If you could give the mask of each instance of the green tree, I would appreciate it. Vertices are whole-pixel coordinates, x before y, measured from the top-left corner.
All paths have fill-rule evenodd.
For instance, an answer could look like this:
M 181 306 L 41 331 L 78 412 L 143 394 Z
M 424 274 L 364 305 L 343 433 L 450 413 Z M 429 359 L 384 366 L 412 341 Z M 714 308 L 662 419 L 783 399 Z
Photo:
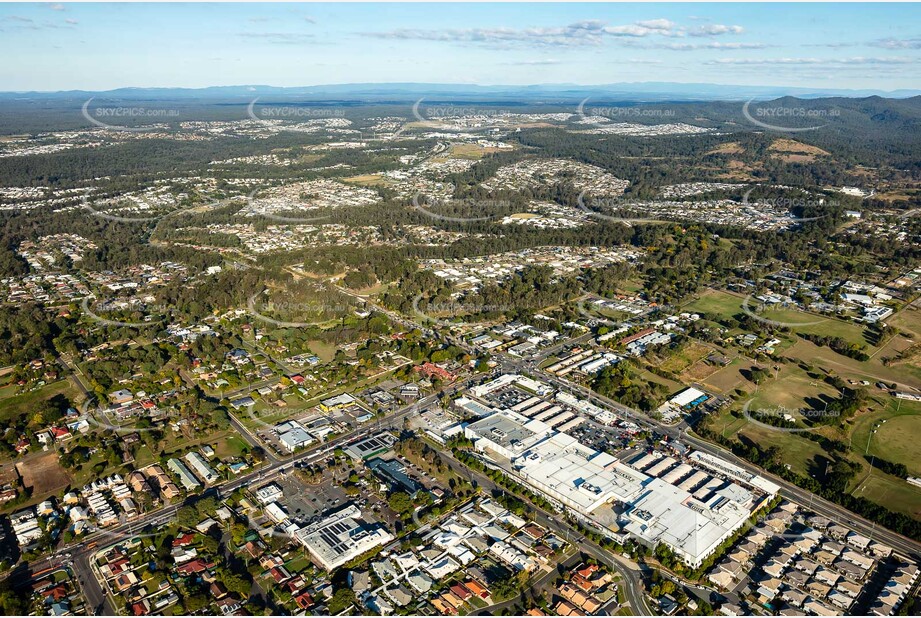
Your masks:
M 394 492 L 388 499 L 388 503 L 391 509 L 400 514 L 404 515 L 412 511 L 414 507 L 413 502 L 408 494 L 404 492 Z

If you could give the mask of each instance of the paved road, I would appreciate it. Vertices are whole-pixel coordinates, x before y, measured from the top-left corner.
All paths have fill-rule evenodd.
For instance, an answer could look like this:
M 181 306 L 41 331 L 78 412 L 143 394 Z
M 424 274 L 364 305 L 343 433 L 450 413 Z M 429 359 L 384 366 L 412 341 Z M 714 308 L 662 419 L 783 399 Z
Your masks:
M 921 554 L 921 544 L 865 520 L 836 505 L 771 474 L 717 446 L 685 432 L 686 427 L 664 425 L 634 409 L 630 408 L 581 386 L 558 378 L 539 369 L 537 362 L 501 354 L 497 356 L 506 368 L 534 375 L 566 391 L 576 393 L 595 404 L 615 411 L 641 426 L 682 441 L 697 449 L 732 461 L 747 471 L 767 477 L 781 487 L 781 495 L 809 507 L 820 514 L 847 525 L 863 534 L 887 544 L 901 552 L 918 558 Z M 583 538 L 578 541 L 581 547 L 621 574 L 625 592 L 634 610 L 644 614 L 651 614 L 639 584 L 641 573 L 638 566 Z M 271 455 L 267 466 L 220 486 L 220 491 L 231 491 L 281 472 L 289 465 L 317 454 L 323 449 L 331 449 L 361 435 L 368 428 L 360 428 L 284 460 L 279 460 Z M 111 543 L 131 535 L 136 524 L 125 524 L 88 536 L 84 543 L 92 541 Z M 568 524 L 561 524 L 559 514 L 549 514 L 537 509 L 534 513 L 544 526 L 566 536 L 574 533 Z M 359 297 L 369 305 L 384 313 L 399 324 L 435 335 L 430 329 L 380 306 L 366 298 Z M 435 401 L 436 396 L 430 396 L 381 419 L 392 424 L 412 412 Z M 100 605 L 95 604 L 102 592 L 98 585 L 93 589 L 94 577 L 89 577 L 85 589 L 91 606 L 108 612 L 107 600 Z M 58 552 L 73 551 L 75 567 L 83 561 L 89 562 L 89 553 L 82 543 L 61 548 Z M 180 505 L 170 505 L 148 514 L 144 523 L 174 516 Z M 232 421 L 238 432 L 253 445 L 255 439 L 236 421 Z M 451 342 L 472 354 L 476 351 L 459 339 L 451 338 Z M 496 487 L 487 477 L 477 475 L 484 487 Z M 251 385 L 224 395 L 253 390 Z M 346 295 L 358 296 L 341 288 Z M 463 465 L 449 456 L 448 460 Z M 51 562 L 44 561 L 34 564 L 38 565 Z M 464 471 L 469 474 L 470 470 L 464 466 Z
M 233 412 L 229 411 L 228 414 L 231 425 L 240 435 L 244 439 L 253 447 L 258 447 L 263 451 L 270 464 L 275 464 L 281 461 L 274 453 L 274 449 L 269 445 L 262 444 L 256 436 L 246 427 L 242 423 Z
M 85 381 L 86 377 L 81 370 L 73 361 L 70 355 L 62 354 L 56 359 L 57 363 L 68 370 L 75 383 L 81 391 L 84 397 L 88 400 L 94 398 L 94 394 Z

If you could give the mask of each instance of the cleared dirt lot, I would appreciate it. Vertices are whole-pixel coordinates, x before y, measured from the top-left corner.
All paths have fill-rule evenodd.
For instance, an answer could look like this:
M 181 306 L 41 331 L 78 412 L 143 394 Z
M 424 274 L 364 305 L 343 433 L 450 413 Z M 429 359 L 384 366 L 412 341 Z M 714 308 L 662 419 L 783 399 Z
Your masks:
M 55 451 L 31 458 L 27 461 L 17 463 L 16 468 L 23 480 L 24 486 L 33 489 L 32 495 L 36 497 L 55 492 L 68 486 L 71 482 L 71 476 L 58 464 L 58 455 Z

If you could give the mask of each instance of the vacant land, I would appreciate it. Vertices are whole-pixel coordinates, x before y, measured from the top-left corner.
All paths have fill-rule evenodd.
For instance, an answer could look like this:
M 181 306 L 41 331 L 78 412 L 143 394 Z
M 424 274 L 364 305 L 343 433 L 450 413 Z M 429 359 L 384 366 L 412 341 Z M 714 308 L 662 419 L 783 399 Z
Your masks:
M 58 453 L 53 451 L 44 454 L 32 457 L 27 460 L 16 464 L 16 468 L 23 480 L 23 486 L 32 489 L 32 496 L 38 498 L 65 488 L 71 483 L 71 476 L 58 464 Z
M 819 148 L 805 144 L 789 139 L 778 139 L 773 142 L 769 149 L 772 153 L 772 157 L 779 159 L 787 163 L 811 163 L 819 156 L 827 156 L 829 153 Z
M 61 380 L 44 386 L 36 390 L 17 395 L 13 394 L 9 387 L 5 387 L 0 393 L 7 394 L 6 398 L 0 397 L 0 421 L 7 421 L 32 412 L 36 409 L 39 403 L 60 395 L 75 403 L 80 393 L 69 380 Z
M 757 391 L 753 396 L 752 410 L 763 408 L 784 408 L 788 410 L 823 410 L 826 404 L 839 397 L 837 390 L 817 376 L 813 377 L 809 375 L 797 365 L 788 364 L 779 366 L 777 373 L 777 379 L 771 379 L 760 385 Z
M 759 366 L 755 362 L 742 358 L 736 358 L 728 365 L 720 369 L 708 377 L 702 384 L 708 388 L 719 394 L 727 393 L 735 389 L 741 389 L 750 392 L 754 389 L 755 384 L 749 381 L 745 377 L 752 368 Z
M 356 185 L 368 187 L 386 186 L 390 186 L 394 184 L 392 181 L 379 174 L 367 174 L 344 178 L 343 177 L 343 182 Z
M 221 459 L 236 457 L 240 457 L 243 453 L 250 450 L 249 444 L 241 438 L 236 436 L 231 436 L 224 440 L 217 442 L 211 444 L 215 450 L 216 456 Z
M 851 343 L 865 345 L 868 353 L 873 353 L 875 348 L 869 345 L 864 335 L 864 329 L 862 325 L 835 318 L 818 315 L 789 308 L 768 309 L 756 311 L 758 307 L 758 300 L 748 299 L 747 306 L 750 311 L 765 319 L 789 324 L 792 331 L 790 337 L 795 340 L 795 332 L 833 337 L 839 337 Z M 725 317 L 732 317 L 743 314 L 743 307 L 746 302 L 746 297 L 717 290 L 707 290 L 697 299 L 685 306 L 683 310 L 715 314 Z
M 676 374 L 682 373 L 692 365 L 710 354 L 712 350 L 707 346 L 701 343 L 694 341 L 690 341 L 673 353 L 666 359 L 658 365 L 659 368 Z
M 887 320 L 887 323 L 901 330 L 906 331 L 912 334 L 916 337 L 921 337 L 921 311 L 916 304 L 911 304 L 896 313 Z
M 863 414 L 854 419 L 849 437 L 853 448 L 860 453 L 866 453 L 897 463 L 905 464 L 912 475 L 921 476 L 921 459 L 918 455 L 921 450 L 917 444 L 921 434 L 921 402 L 889 400 L 887 405 L 870 413 Z M 877 433 L 870 435 L 875 427 Z
M 818 444 L 801 436 L 774 429 L 748 423 L 737 433 L 742 436 L 758 444 L 763 448 L 778 447 L 782 454 L 780 459 L 794 471 L 802 475 L 812 475 L 824 472 L 824 452 Z
M 859 380 L 866 380 L 873 384 L 877 381 L 882 381 L 888 383 L 894 383 L 902 389 L 916 389 L 921 387 L 921 381 L 916 374 L 918 370 L 914 366 L 903 364 L 894 365 L 887 367 L 881 364 L 876 357 L 867 362 L 861 362 L 839 354 L 826 347 L 816 345 L 804 340 L 800 340 L 786 352 L 787 356 L 830 370 L 843 378 Z
M 707 152 L 706 154 L 740 154 L 744 152 L 744 148 L 737 142 L 728 142 L 730 143 L 725 143 Z
M 310 340 L 308 343 L 309 348 L 316 356 L 320 358 L 322 362 L 330 362 L 335 356 L 337 349 L 336 345 L 333 343 L 329 343 L 318 340 Z
M 907 465 L 910 474 L 921 475 L 921 463 L 918 459 L 917 437 L 921 431 L 921 402 L 900 402 L 880 393 L 870 401 L 865 411 L 841 424 L 817 428 L 816 433 L 852 445 L 847 459 L 861 467 L 847 488 L 853 495 L 870 499 L 895 511 L 921 518 L 921 488 L 914 487 L 904 480 L 871 467 L 864 454 Z M 798 474 L 821 476 L 824 472 L 828 457 L 819 444 L 809 439 L 806 435 L 754 424 L 745 418 L 734 417 L 727 409 L 714 414 L 712 429 L 725 437 L 758 444 L 763 450 L 774 446 L 780 450 L 780 460 Z M 793 372 L 783 380 L 760 386 L 750 410 L 763 406 L 762 401 L 770 401 L 773 405 L 796 408 L 796 401 L 810 400 L 802 395 L 809 390 L 823 391 L 828 387 L 822 383 L 803 385 L 801 376 Z M 784 384 L 788 387 L 794 395 L 784 393 Z
M 867 464 L 866 473 L 855 484 L 850 493 L 856 497 L 863 497 L 885 506 L 890 510 L 907 514 L 921 520 L 921 488 L 914 487 L 903 480 L 883 473 L 877 469 L 870 469 Z
M 721 291 L 713 290 L 706 290 L 699 297 L 683 307 L 684 311 L 715 314 L 721 316 L 732 317 L 741 313 L 741 304 L 742 298 Z
M 453 144 L 449 155 L 453 158 L 470 159 L 479 159 L 488 154 L 495 153 L 503 150 L 493 147 L 485 147 L 475 144 Z
M 721 368 L 717 365 L 712 364 L 704 360 L 699 360 L 685 369 L 681 375 L 684 382 L 693 382 L 704 383 Z

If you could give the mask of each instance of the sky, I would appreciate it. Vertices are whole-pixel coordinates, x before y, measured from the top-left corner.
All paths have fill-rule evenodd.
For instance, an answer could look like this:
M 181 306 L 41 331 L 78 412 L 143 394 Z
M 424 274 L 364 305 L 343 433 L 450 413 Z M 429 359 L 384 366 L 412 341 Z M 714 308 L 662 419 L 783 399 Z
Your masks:
M 0 91 L 104 90 L 122 87 L 199 87 L 229 85 L 301 86 L 369 82 L 463 83 L 489 85 L 572 83 L 585 85 L 648 81 L 888 90 L 921 88 L 921 4 L 724 4 L 561 3 L 453 4 L 293 4 L 198 4 L 0 3 Z

